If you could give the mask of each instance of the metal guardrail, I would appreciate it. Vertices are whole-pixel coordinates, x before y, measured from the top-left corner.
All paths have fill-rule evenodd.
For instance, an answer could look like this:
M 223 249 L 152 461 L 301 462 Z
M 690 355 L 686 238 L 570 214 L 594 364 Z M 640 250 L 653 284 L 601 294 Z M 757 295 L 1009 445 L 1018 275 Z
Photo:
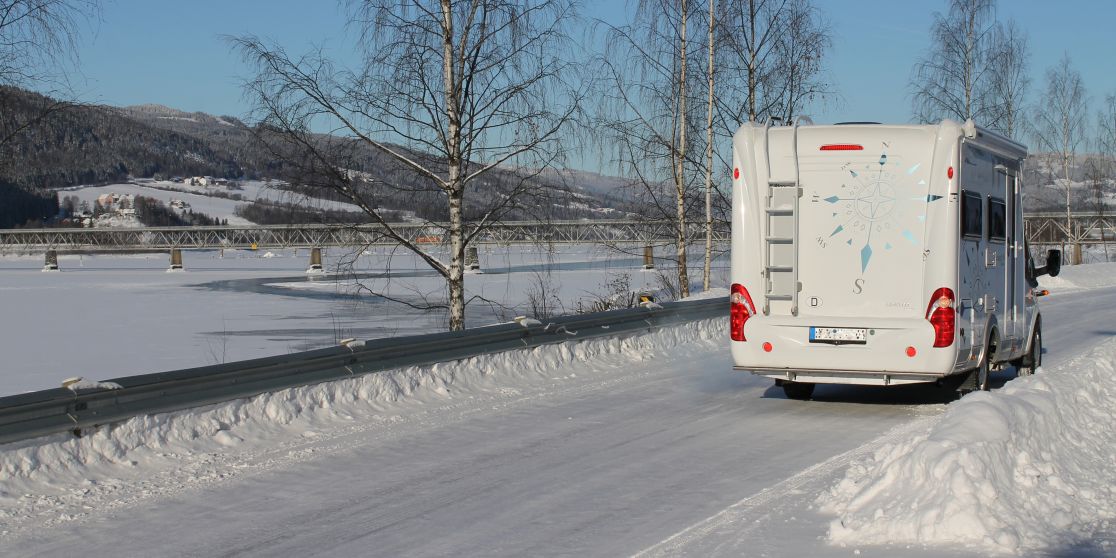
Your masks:
M 79 436 L 85 430 L 138 416 L 186 409 L 276 391 L 404 367 L 457 360 L 483 354 L 564 342 L 649 331 L 666 326 L 727 314 L 727 300 L 717 299 L 667 303 L 658 308 L 637 308 L 555 318 L 551 323 L 525 326 L 512 323 L 466 330 L 398 338 L 387 338 L 293 354 L 173 371 L 111 379 L 122 388 L 74 391 L 58 388 L 0 398 L 0 444 L 69 431 Z

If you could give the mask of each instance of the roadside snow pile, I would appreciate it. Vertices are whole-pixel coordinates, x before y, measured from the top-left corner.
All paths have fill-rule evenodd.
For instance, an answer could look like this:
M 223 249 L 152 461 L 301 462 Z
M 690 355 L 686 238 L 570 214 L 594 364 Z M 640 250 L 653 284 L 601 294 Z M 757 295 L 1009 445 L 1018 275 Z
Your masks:
M 929 431 L 911 439 L 884 446 L 866 460 L 851 467 L 844 479 L 818 500 L 822 511 L 839 516 L 830 525 L 829 540 L 839 544 L 962 544 L 1000 553 L 1065 548 L 1087 539 L 1116 515 L 1116 341 L 1111 341 L 1059 368 L 1041 369 L 1037 375 L 1014 380 L 998 391 L 972 393 L 951 406 Z
M 1116 262 L 1109 263 L 1098 263 L 1085 265 L 1064 267 L 1061 274 L 1057 277 L 1044 276 L 1039 278 L 1040 287 L 1050 289 L 1053 296 L 1062 292 L 1083 289 L 1106 287 L 1116 285 Z
M 382 434 L 390 431 L 393 425 L 417 422 L 428 424 L 444 413 L 444 420 L 457 421 L 463 413 L 487 411 L 502 405 L 529 401 L 600 382 L 641 381 L 644 361 L 685 358 L 723 345 L 725 320 L 711 319 L 621 338 L 601 338 L 484 355 L 464 360 L 374 373 L 349 379 L 290 389 L 186 411 L 137 417 L 78 438 L 68 434 L 0 445 L 0 539 L 22 529 L 44 527 L 84 517 L 92 510 L 106 510 L 133 505 L 136 501 L 234 477 L 253 467 L 265 467 L 279 459 L 311 459 L 313 453 L 304 447 L 309 438 L 317 443 L 359 433 Z

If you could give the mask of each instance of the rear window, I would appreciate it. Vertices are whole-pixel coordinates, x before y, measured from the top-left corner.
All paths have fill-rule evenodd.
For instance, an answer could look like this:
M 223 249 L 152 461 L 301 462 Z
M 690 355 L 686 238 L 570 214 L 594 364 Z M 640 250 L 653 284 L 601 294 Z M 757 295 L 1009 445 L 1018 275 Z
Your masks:
M 991 240 L 1004 241 L 1006 237 L 1006 205 L 1003 200 L 995 198 L 989 198 L 989 237 Z
M 981 237 L 983 234 L 983 203 L 982 196 L 978 194 L 969 192 L 963 192 L 961 210 L 962 216 L 961 231 L 963 236 L 970 237 Z

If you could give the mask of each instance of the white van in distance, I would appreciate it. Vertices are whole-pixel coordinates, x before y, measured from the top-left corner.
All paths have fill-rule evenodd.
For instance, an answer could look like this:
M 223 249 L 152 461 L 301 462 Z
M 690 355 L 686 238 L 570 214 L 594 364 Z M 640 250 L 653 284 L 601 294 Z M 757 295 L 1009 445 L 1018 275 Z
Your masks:
M 744 124 L 734 136 L 731 268 L 731 349 L 735 368 L 775 379 L 789 398 L 810 399 L 816 383 L 883 385 L 935 382 L 965 390 L 989 388 L 989 371 L 1014 365 L 1022 375 L 1032 373 L 1041 360 L 1041 319 L 1036 302 L 1037 275 L 1058 273 L 1062 254 L 1051 249 L 1045 267 L 1035 270 L 1024 242 L 1020 175 L 1027 148 L 972 123 L 946 120 L 937 125 L 882 125 L 871 123 L 779 126 Z

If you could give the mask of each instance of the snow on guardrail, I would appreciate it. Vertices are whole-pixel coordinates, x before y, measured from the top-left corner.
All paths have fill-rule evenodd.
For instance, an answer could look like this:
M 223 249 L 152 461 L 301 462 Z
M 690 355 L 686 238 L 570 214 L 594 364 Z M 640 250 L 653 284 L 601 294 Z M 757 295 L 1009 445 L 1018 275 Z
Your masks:
M 404 367 L 335 381 L 290 388 L 193 409 L 132 417 L 79 438 L 62 434 L 0 445 L 0 540 L 26 529 L 39 529 L 81 518 L 92 511 L 124 507 L 155 496 L 177 493 L 185 486 L 207 485 L 239 475 L 250 467 L 267 467 L 279 460 L 309 459 L 311 455 L 301 446 L 307 442 L 324 443 L 358 433 L 371 436 L 395 423 L 432 420 L 423 410 L 443 407 L 453 409 L 451 416 L 536 398 L 598 382 L 611 382 L 640 377 L 626 372 L 640 368 L 640 362 L 709 352 L 725 344 L 727 320 L 719 316 L 622 336 L 590 338 L 573 343 L 560 343 L 479 355 L 455 361 Z

